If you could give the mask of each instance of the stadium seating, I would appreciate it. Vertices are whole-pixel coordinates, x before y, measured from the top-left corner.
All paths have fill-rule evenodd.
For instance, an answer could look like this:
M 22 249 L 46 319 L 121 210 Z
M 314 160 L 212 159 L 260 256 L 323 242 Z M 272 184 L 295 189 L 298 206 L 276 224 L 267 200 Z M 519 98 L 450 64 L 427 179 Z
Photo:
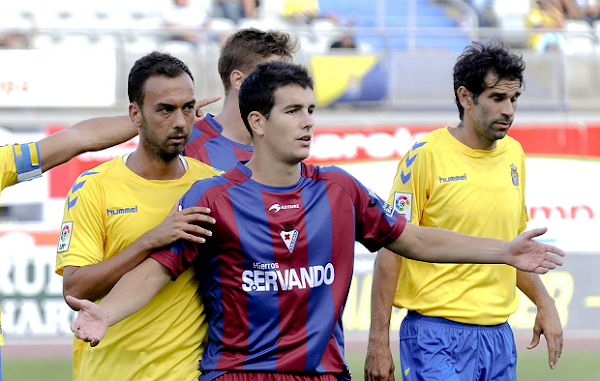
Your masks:
M 591 54 L 595 53 L 597 48 L 596 38 L 594 34 L 594 30 L 588 22 L 583 20 L 569 20 L 571 19 L 565 21 L 565 29 L 567 33 L 565 33 L 565 45 L 564 49 L 567 54 Z
M 335 13 L 342 19 L 359 15 L 353 26 L 359 28 L 401 28 L 405 30 L 387 31 L 384 36 L 378 36 L 371 33 L 356 33 L 359 44 L 371 45 L 374 50 L 380 50 L 388 49 L 393 50 L 420 49 L 447 49 L 453 51 L 460 51 L 469 43 L 469 39 L 465 34 L 447 33 L 439 29 L 458 28 L 457 21 L 447 15 L 444 6 L 425 0 L 415 0 L 413 9 L 408 1 L 402 1 L 386 0 L 378 3 L 380 7 L 374 6 L 373 1 L 363 0 L 320 0 L 321 14 Z M 417 28 L 417 30 L 407 34 L 406 28 Z
M 502 31 L 502 40 L 517 48 L 523 48 L 527 47 L 529 36 L 528 32 L 527 19 L 531 8 L 531 4 L 529 1 L 517 0 L 504 0 L 502 1 L 495 1 L 494 6 L 494 11 L 498 25 Z

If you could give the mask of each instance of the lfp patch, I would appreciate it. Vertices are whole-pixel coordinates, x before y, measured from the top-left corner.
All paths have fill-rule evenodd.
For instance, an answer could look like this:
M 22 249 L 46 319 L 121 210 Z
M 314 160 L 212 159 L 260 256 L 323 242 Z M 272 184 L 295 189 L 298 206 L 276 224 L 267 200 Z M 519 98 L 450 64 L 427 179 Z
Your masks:
M 409 223 L 411 221 L 412 207 L 412 193 L 395 192 L 394 197 L 394 206 L 400 215 L 404 216 Z
M 72 236 L 73 228 L 73 222 L 69 221 L 62 224 L 60 234 L 59 241 L 57 249 L 57 252 L 65 252 L 69 250 L 70 241 Z

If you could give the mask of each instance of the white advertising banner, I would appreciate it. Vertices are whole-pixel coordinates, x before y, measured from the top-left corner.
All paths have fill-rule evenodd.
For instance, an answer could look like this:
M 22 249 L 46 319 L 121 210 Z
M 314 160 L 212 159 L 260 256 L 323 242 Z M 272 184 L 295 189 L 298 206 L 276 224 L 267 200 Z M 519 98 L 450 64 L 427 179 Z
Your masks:
M 98 49 L 56 50 L 32 49 L 34 50 L 0 50 L 0 107 L 102 107 L 113 106 L 115 102 L 116 59 L 114 50 Z

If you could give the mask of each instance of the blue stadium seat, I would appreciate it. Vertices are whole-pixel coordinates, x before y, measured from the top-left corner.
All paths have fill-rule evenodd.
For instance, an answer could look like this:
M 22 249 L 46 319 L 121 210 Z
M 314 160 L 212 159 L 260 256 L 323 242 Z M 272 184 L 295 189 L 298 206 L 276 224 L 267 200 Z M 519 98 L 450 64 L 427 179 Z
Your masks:
M 320 0 L 320 8 L 322 13 L 334 12 L 342 18 L 350 14 L 360 15 L 354 25 L 358 27 L 378 27 L 378 10 L 375 4 L 369 0 Z M 428 0 L 416 0 L 416 28 L 454 28 L 458 26 L 456 21 L 446 15 L 446 10 L 443 6 L 430 3 Z M 445 35 L 426 35 L 417 33 L 416 44 L 419 49 L 446 49 L 452 51 L 461 51 L 469 42 L 469 37 L 451 34 Z M 410 11 L 408 1 L 386 0 L 385 17 L 384 22 L 386 27 L 401 28 L 406 28 L 409 24 Z M 407 36 L 395 34 L 386 36 L 388 40 L 384 41 L 383 37 L 358 33 L 356 37 L 358 41 L 369 45 L 376 51 L 388 48 L 394 50 L 404 50 L 408 48 Z

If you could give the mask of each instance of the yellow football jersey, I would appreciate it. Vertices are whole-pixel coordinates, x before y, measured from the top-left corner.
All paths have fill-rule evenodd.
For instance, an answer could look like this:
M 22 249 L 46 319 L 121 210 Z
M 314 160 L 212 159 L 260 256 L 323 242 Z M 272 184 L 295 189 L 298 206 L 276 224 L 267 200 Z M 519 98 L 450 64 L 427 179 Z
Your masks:
M 510 136 L 499 140 L 495 149 L 490 151 L 471 149 L 452 136 L 447 127 L 429 133 L 413 146 L 399 164 L 389 201 L 409 222 L 422 226 L 443 228 L 474 236 L 511 240 L 524 230 L 528 219 L 524 201 L 525 175 L 525 157 L 521 145 Z M 516 287 L 516 269 L 506 265 L 431 264 L 403 258 L 394 304 L 427 316 L 440 317 L 463 323 L 483 325 L 503 324 L 517 308 Z
M 36 142 L 23 145 L 15 144 L 0 147 L 0 191 L 7 187 L 19 182 L 30 180 L 38 177 L 42 174 L 40 158 L 38 152 L 38 147 Z M 4 344 L 3 331 L 0 318 L 0 347 Z
M 217 170 L 194 159 L 186 158 L 188 169 L 181 179 L 167 181 L 147 180 L 137 175 L 126 166 L 123 158 L 118 158 L 80 174 L 67 197 L 57 252 L 56 272 L 62 275 L 64 266 L 83 266 L 96 264 L 116 255 L 141 236 L 161 223 L 181 196 L 186 192 L 195 181 L 219 174 Z M 188 270 L 175 281 L 168 283 L 142 310 L 109 328 L 104 338 L 98 346 L 93 348 L 88 344 L 75 339 L 74 346 L 74 380 L 96 381 L 115 380 L 160 380 L 164 381 L 197 380 L 199 373 L 197 368 L 202 352 L 201 345 L 208 329 L 201 302 L 196 293 L 198 285 L 193 278 L 193 270 Z

